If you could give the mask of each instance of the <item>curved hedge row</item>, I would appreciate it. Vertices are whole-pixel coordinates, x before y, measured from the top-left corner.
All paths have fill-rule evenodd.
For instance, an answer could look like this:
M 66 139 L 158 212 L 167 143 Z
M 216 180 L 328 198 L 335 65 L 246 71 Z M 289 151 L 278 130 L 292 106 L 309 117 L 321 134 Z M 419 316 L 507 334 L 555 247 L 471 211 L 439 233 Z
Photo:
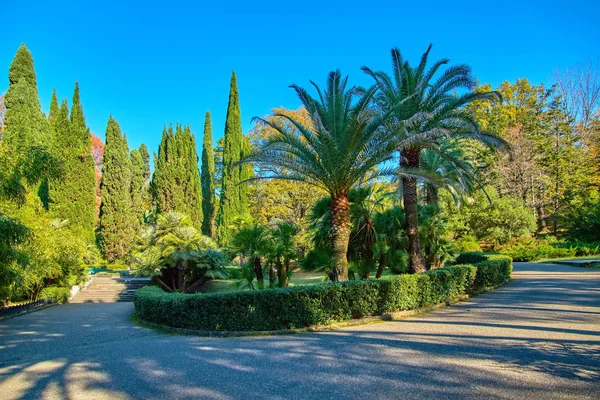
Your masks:
M 299 328 L 315 325 L 324 325 L 351 319 L 430 306 L 470 293 L 474 293 L 505 282 L 510 276 L 512 269 L 512 261 L 508 256 L 492 255 L 483 255 L 472 264 L 456 265 L 434 270 L 418 275 L 399 275 L 388 279 L 356 281 L 255 291 L 205 294 L 179 294 L 167 293 L 156 287 L 147 287 L 136 291 L 135 308 L 137 317 L 145 321 L 175 327 L 207 331 L 260 331 Z

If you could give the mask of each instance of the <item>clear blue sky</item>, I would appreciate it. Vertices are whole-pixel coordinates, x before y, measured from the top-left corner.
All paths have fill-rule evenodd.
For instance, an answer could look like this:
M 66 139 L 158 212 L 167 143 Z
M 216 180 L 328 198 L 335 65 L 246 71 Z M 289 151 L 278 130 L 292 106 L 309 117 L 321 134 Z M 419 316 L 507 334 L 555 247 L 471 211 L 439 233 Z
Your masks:
M 71 98 L 74 82 L 79 80 L 84 111 L 92 131 L 103 139 L 107 118 L 112 113 L 127 134 L 131 149 L 145 142 L 152 153 L 157 149 L 164 123 L 173 122 L 190 123 L 200 145 L 205 111 L 212 111 L 214 141 L 223 135 L 231 69 L 237 72 L 244 131 L 249 130 L 252 116 L 267 114 L 274 107 L 296 108 L 299 104 L 288 85 L 294 83 L 307 86 L 310 79 L 323 83 L 328 71 L 339 67 L 356 85 L 369 83 L 359 70 L 363 64 L 379 69 L 389 69 L 389 49 L 397 45 L 406 57 L 416 62 L 429 43 L 434 43 L 432 58 L 449 57 L 453 62 L 470 64 L 480 81 L 495 84 L 525 76 L 535 83 L 548 82 L 555 68 L 562 69 L 600 56 L 600 6 L 596 0 L 494 1 L 372 1 L 368 2 L 288 1 L 209 2 L 149 1 L 132 2 L 108 0 L 100 2 L 76 1 L 68 2 L 4 0 L 0 6 L 0 93 L 8 87 L 7 70 L 20 43 L 24 42 L 33 53 L 43 110 L 47 112 L 53 87 L 58 89 L 59 98 Z

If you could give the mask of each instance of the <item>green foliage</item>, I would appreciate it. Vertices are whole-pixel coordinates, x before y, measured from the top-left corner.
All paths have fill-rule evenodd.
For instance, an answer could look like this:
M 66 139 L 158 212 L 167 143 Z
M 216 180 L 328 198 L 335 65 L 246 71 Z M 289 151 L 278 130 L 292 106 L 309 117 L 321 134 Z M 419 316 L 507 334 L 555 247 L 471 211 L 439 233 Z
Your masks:
M 273 178 L 305 182 L 320 188 L 331 195 L 331 245 L 333 257 L 332 278 L 341 282 L 348 279 L 347 256 L 351 222 L 348 193 L 354 186 L 367 177 L 373 178 L 382 171 L 373 171 L 375 167 L 389 158 L 393 149 L 388 145 L 391 134 L 380 128 L 390 115 L 370 112 L 369 105 L 375 93 L 375 88 L 362 91 L 355 87 L 348 87 L 348 79 L 343 77 L 339 70 L 328 73 L 327 88 L 323 91 L 315 85 L 318 97 L 314 98 L 304 89 L 296 85 L 291 85 L 311 119 L 311 124 L 307 124 L 295 117 L 283 112 L 274 112 L 271 118 L 266 119 L 256 118 L 259 122 L 274 129 L 278 133 L 267 138 L 262 145 L 246 161 L 256 162 L 262 167 L 272 167 L 274 171 Z M 290 124 L 275 123 L 274 118 L 280 118 Z
M 211 116 L 210 112 L 206 111 L 203 140 L 202 160 L 201 177 L 202 199 L 203 220 L 202 223 L 202 233 L 209 237 L 214 238 L 216 234 L 215 218 L 216 208 L 215 179 L 215 165 L 213 151 Z
M 220 204 L 217 216 L 217 240 L 220 245 L 226 245 L 232 236 L 233 221 L 237 218 L 249 216 L 249 208 L 248 185 L 242 181 L 251 177 L 251 166 L 238 164 L 250 151 L 249 139 L 242 134 L 241 115 L 239 97 L 235 72 L 232 72 L 230 87 L 229 100 L 225 125 L 220 198 Z
M 568 216 L 568 234 L 571 238 L 590 241 L 600 241 L 600 194 L 597 192 L 592 192 L 585 200 L 582 205 L 571 212 Z
M 100 223 L 101 247 L 105 257 L 110 262 L 125 259 L 129 254 L 135 235 L 136 217 L 133 212 L 131 195 L 132 175 L 131 162 L 126 138 L 122 135 L 118 123 L 110 116 L 108 121 L 106 133 L 106 144 L 103 159 L 103 172 L 101 185 L 102 199 L 100 211 Z
M 29 148 L 38 146 L 47 147 L 50 142 L 50 132 L 49 125 L 41 110 L 38 94 L 36 77 L 32 55 L 25 45 L 21 44 L 9 68 L 9 86 L 4 99 L 6 109 L 2 137 L 7 146 L 26 154 Z
M 139 150 L 135 149 L 131 151 L 130 156 L 132 172 L 131 190 L 132 208 L 132 212 L 135 220 L 134 232 L 138 232 L 144 221 L 144 213 L 150 209 L 150 201 L 147 183 L 150 176 L 149 155 L 146 147 L 143 143 Z
M 560 240 L 550 237 L 544 239 L 522 238 L 511 242 L 504 246 L 498 247 L 500 252 L 511 257 L 516 261 L 523 261 L 525 262 L 543 259 L 562 258 L 600 254 L 600 242 L 593 243 L 589 243 L 577 241 Z
M 75 86 L 74 103 L 70 122 L 67 101 L 63 101 L 61 106 L 57 111 L 55 102 L 56 98 L 54 92 L 49 118 L 52 133 L 51 152 L 61 164 L 63 172 L 60 177 L 50 180 L 48 184 L 49 208 L 55 217 L 69 222 L 69 229 L 75 233 L 82 236 L 90 243 L 94 243 L 95 213 L 96 194 L 95 189 L 95 166 L 91 150 L 91 135 L 86 126 L 79 98 L 79 85 Z
M 366 280 L 277 289 L 262 291 L 187 295 L 169 294 L 155 287 L 142 288 L 136 293 L 135 306 L 137 316 L 143 320 L 171 326 L 210 331 L 222 330 L 229 331 L 275 330 L 328 324 L 355 318 L 429 306 L 458 297 L 481 287 L 502 283 L 510 277 L 510 269 L 492 261 L 486 261 L 485 281 L 475 287 L 477 280 L 477 267 L 472 265 L 451 266 L 417 275 L 400 275 L 387 280 Z M 492 271 L 495 267 L 500 271 Z
M 188 126 L 184 127 L 177 124 L 174 132 L 172 126 L 164 129 L 158 153 L 155 157 L 155 169 L 151 186 L 153 199 L 159 213 L 174 212 L 179 212 L 189 216 L 194 226 L 199 228 L 202 223 L 202 199 L 200 177 L 195 137 Z
M 51 287 L 47 287 L 42 290 L 39 295 L 39 299 L 50 299 L 54 303 L 62 304 L 66 303 L 70 295 L 70 289 L 65 287 L 57 287 L 53 286 Z
M 465 237 L 495 244 L 506 244 L 511 238 L 529 236 L 536 229 L 535 217 L 519 200 L 509 197 L 500 197 L 494 188 L 486 187 L 487 194 L 480 191 L 474 193 L 471 201 L 467 201 L 458 207 L 449 196 L 442 197 L 442 210 L 448 219 L 448 229 L 454 233 L 455 240 Z
M 227 273 L 223 267 L 228 263 L 224 254 L 216 249 L 215 243 L 209 238 L 203 235 L 193 226 L 189 217 L 177 212 L 159 214 L 156 225 L 147 228 L 138 238 L 134 254 L 134 261 L 133 266 L 135 275 L 151 277 L 166 290 L 171 291 L 192 292 L 197 291 L 202 284 L 210 279 L 226 277 Z

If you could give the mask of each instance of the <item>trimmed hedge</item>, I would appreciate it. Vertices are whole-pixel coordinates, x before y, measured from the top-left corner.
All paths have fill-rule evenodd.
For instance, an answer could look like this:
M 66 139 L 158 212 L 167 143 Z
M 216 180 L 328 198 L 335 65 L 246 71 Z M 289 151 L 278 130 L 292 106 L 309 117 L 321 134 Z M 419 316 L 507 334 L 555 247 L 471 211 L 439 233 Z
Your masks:
M 40 292 L 39 299 L 51 299 L 53 303 L 57 303 L 62 304 L 66 303 L 70 295 L 70 289 L 65 287 L 46 287 Z
M 207 331 L 261 331 L 299 328 L 315 325 L 325 325 L 351 319 L 430 306 L 447 301 L 468 293 L 476 293 L 486 288 L 503 283 L 511 277 L 512 261 L 506 256 L 483 254 L 477 264 L 454 265 L 417 275 L 397 275 L 388 279 L 356 281 L 255 291 L 203 294 L 181 294 L 167 293 L 155 286 L 138 289 L 135 298 L 136 317 L 146 321 L 176 327 Z

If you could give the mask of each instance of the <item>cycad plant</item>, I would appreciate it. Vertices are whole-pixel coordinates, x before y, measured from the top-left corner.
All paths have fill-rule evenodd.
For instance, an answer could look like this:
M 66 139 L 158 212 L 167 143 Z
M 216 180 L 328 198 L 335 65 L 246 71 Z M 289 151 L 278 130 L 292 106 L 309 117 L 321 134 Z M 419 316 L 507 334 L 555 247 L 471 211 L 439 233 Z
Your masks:
M 273 116 L 290 122 L 287 124 L 274 124 L 267 119 L 255 118 L 258 122 L 269 126 L 278 132 L 267 139 L 263 146 L 246 159 L 246 162 L 255 162 L 260 165 L 277 167 L 274 174 L 268 178 L 279 178 L 306 182 L 325 190 L 331 195 L 331 214 L 332 218 L 331 241 L 333 252 L 332 278 L 337 281 L 346 281 L 348 277 L 348 262 L 346 257 L 350 235 L 350 207 L 348 199 L 348 192 L 376 166 L 389 158 L 391 154 L 389 133 L 381 128 L 391 113 L 376 113 L 369 107 L 376 89 L 372 88 L 362 92 L 356 87 L 348 87 L 347 77 L 343 78 L 339 70 L 329 73 L 326 90 L 322 90 L 312 81 L 318 95 L 315 99 L 306 90 L 296 85 L 291 85 L 311 119 L 311 128 L 287 114 L 274 113 Z
M 136 275 L 152 277 L 153 281 L 169 292 L 179 292 L 192 293 L 198 290 L 207 280 L 217 278 L 225 279 L 227 275 L 225 267 L 227 260 L 223 253 L 216 249 L 216 244 L 209 238 L 200 234 L 193 226 L 189 217 L 177 212 L 171 212 L 158 215 L 156 225 L 146 228 L 138 238 L 134 255 L 133 267 Z
M 364 71 L 374 79 L 378 90 L 373 99 L 378 110 L 392 113 L 392 118 L 387 120 L 385 128 L 389 133 L 394 135 L 395 148 L 400 152 L 400 168 L 404 206 L 406 214 L 406 228 L 409 241 L 409 264 L 411 271 L 419 273 L 426 270 L 421 250 L 418 228 L 417 188 L 417 178 L 420 167 L 421 151 L 427 148 L 437 152 L 445 141 L 461 139 L 473 139 L 493 147 L 497 147 L 507 144 L 498 135 L 482 132 L 476 119 L 465 108 L 470 102 L 481 100 L 495 100 L 501 98 L 497 92 L 475 92 L 476 81 L 467 65 L 450 66 L 438 75 L 444 65 L 450 63 L 448 59 L 439 60 L 427 68 L 430 45 L 416 68 L 402 58 L 400 51 L 396 48 L 392 49 L 392 74 L 363 67 Z

